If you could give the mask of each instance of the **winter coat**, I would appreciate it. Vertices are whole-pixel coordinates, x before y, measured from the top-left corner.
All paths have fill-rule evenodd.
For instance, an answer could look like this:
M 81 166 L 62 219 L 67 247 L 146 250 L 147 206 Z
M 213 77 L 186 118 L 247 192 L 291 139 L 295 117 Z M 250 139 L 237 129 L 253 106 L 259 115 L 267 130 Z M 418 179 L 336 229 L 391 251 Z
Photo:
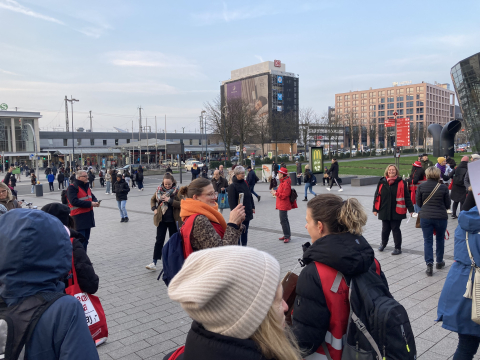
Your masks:
M 297 163 L 296 166 L 296 172 L 297 174 L 301 174 L 302 172 L 302 167 L 301 163 Z
M 89 171 L 88 174 L 88 180 L 89 182 L 93 182 L 95 180 L 95 176 L 93 172 L 91 171 Z
M 374 257 L 374 251 L 367 241 L 363 236 L 349 233 L 328 234 L 317 240 L 304 251 L 303 260 L 306 265 L 302 270 L 297 281 L 295 302 L 293 312 L 293 325 L 292 329 L 298 342 L 300 348 L 306 350 L 306 356 L 314 353 L 324 341 L 328 329 L 331 315 L 326 303 L 324 292 L 315 262 L 321 263 L 341 272 L 349 283 L 352 276 L 367 272 L 371 267 L 375 268 Z M 382 278 L 386 284 L 385 278 L 382 272 Z
M 63 183 L 65 178 L 65 177 L 64 173 L 60 172 L 57 177 L 57 181 L 60 183 Z
M 331 166 L 327 173 L 329 173 L 331 178 L 334 179 L 338 179 L 339 171 L 339 166 L 337 161 L 335 161 Z
M 56 175 L 57 173 L 57 169 L 55 165 L 53 166 L 51 172 L 52 170 L 53 175 Z
M 10 181 L 12 185 L 12 187 L 14 187 L 16 186 L 16 179 L 14 175 L 10 172 L 7 172 L 4 178 L 3 182 L 8 185 Z
M 240 339 L 222 335 L 206 330 L 200 323 L 193 321 L 191 328 L 187 335 L 184 353 L 177 357 L 178 360 L 263 360 L 267 360 L 261 353 L 257 344 L 252 339 Z M 171 352 L 162 359 L 169 360 L 173 352 Z
M 414 209 L 407 183 L 401 177 L 397 177 L 394 184 L 390 186 L 386 178 L 382 177 L 379 181 L 374 195 L 373 204 L 373 208 L 372 212 L 377 212 L 377 216 L 379 220 L 386 220 L 390 221 L 393 220 L 397 221 L 399 220 L 406 219 L 406 214 L 398 214 L 396 211 L 396 196 L 399 182 L 402 181 L 404 182 L 404 192 L 405 204 L 409 213 L 413 213 Z M 382 184 L 381 198 L 380 209 L 378 210 L 375 209 L 375 202 L 377 198 L 379 189 Z
M 254 187 L 256 183 L 258 180 L 258 178 L 254 170 L 250 170 L 247 175 L 246 180 L 248 184 L 249 187 Z
M 214 178 L 211 179 L 212 184 L 216 193 L 221 193 L 221 189 L 224 188 L 225 190 L 229 187 L 228 182 L 224 177 L 220 176 L 218 180 L 217 180 Z
M 437 321 L 443 321 L 442 327 L 448 330 L 463 334 L 480 337 L 480 325 L 475 323 L 471 320 L 472 300 L 463 297 L 465 291 L 471 268 L 471 262 L 468 253 L 466 242 L 466 232 L 468 232 L 468 238 L 469 246 L 476 264 L 480 264 L 480 217 L 477 206 L 470 210 L 460 212 L 458 219 L 458 225 L 455 231 L 454 246 L 454 261 L 449 271 L 446 279 L 439 299 L 437 313 L 438 317 Z
M 304 176 L 304 183 L 310 183 L 312 179 L 312 175 L 313 175 L 310 170 L 311 169 L 305 169 Z
M 247 183 L 244 179 L 239 181 L 235 175 L 234 175 L 232 179 L 232 184 L 229 185 L 227 189 L 229 206 L 232 211 L 239 203 L 239 194 L 244 192 L 243 204 L 245 207 L 245 215 L 246 213 L 245 221 L 253 220 L 253 211 L 255 208 L 253 197 L 250 191 Z
M 276 198 L 276 210 L 288 211 L 297 207 L 296 200 L 293 204 L 290 202 L 291 186 L 291 181 L 289 177 L 285 176 L 280 180 L 280 184 L 277 189 L 275 194 Z
M 130 190 L 130 188 L 127 182 L 123 179 L 120 179 L 122 180 L 116 182 L 114 186 L 115 190 L 116 198 L 117 201 L 123 201 L 128 200 L 127 195 Z
M 453 182 L 451 192 L 451 200 L 458 202 L 464 202 L 466 197 L 467 190 L 464 184 L 464 177 L 468 170 L 468 162 L 462 160 L 459 165 L 450 173 L 450 179 L 451 177 Z
M 37 182 L 36 177 L 36 176 L 31 176 L 31 185 L 36 185 L 36 180 Z
M 137 171 L 136 181 L 143 182 L 144 178 L 143 169 L 140 165 Z
M 450 207 L 450 197 L 448 187 L 442 183 L 427 203 L 425 205 L 424 203 L 438 183 L 437 180 L 429 179 L 424 183 L 420 184 L 416 193 L 416 203 L 421 209 L 419 213 L 419 217 L 425 219 L 448 219 L 447 211 Z
M 424 180 L 425 176 L 425 171 L 423 168 L 419 167 L 412 166 L 410 177 L 407 179 L 406 180 L 408 184 L 418 184 L 418 182 Z
M 180 204 L 181 200 L 177 193 L 175 197 L 171 197 L 169 201 L 168 206 L 172 208 L 174 220 L 177 224 L 178 221 L 178 228 L 183 224 L 182 220 L 180 216 L 180 208 L 181 208 Z M 155 226 L 158 227 L 162 219 L 163 214 L 160 208 L 161 201 L 160 203 L 157 198 L 156 192 L 151 198 L 150 203 L 152 211 L 157 210 L 157 214 L 154 215 L 153 220 Z
M 0 217 L 0 227 L 2 231 L 2 240 L 0 244 L 0 295 L 9 306 L 19 303 L 25 298 L 40 293 L 60 293 L 64 291 L 63 275 L 69 272 L 72 262 L 72 245 L 67 232 L 60 220 L 42 211 L 34 211 L 27 209 L 20 209 L 10 212 Z M 30 360 L 98 360 L 99 356 L 85 320 L 85 314 L 81 304 L 74 296 L 63 296 L 52 304 L 41 316 L 33 331 L 31 339 L 26 345 L 26 351 Z
M 105 175 L 105 180 L 107 181 L 111 181 L 112 179 L 112 178 L 111 174 L 107 172 Z
M 85 251 L 83 244 L 85 240 L 84 236 L 71 228 L 70 230 L 70 236 L 74 238 L 72 245 L 73 245 L 73 252 L 74 264 L 77 275 L 78 284 L 82 291 L 90 294 L 94 294 L 97 292 L 99 284 L 99 278 L 96 274 L 94 270 L 93 266 L 88 256 Z M 68 279 L 64 280 L 66 288 L 68 285 Z
M 47 180 L 49 183 L 53 183 L 55 179 L 55 176 L 52 174 L 48 174 L 47 176 Z
M 93 228 L 95 225 L 94 212 L 90 201 L 80 200 L 78 198 L 78 190 L 80 186 L 87 193 L 89 189 L 89 184 L 79 180 L 75 180 L 67 189 L 67 197 L 70 204 L 75 207 L 86 208 L 90 208 L 91 211 L 84 213 L 78 215 L 72 216 L 75 221 L 75 229 L 76 231 Z M 96 202 L 98 201 L 92 192 L 92 201 Z
M 7 211 L 9 211 L 17 208 L 21 208 L 21 206 L 16 200 L 14 195 L 9 187 L 4 183 L 0 183 L 0 188 L 1 190 L 5 190 L 7 191 L 7 195 L 6 199 L 4 199 L 0 200 L 0 204 L 4 205 L 7 209 Z
M 200 169 L 199 167 L 195 168 L 192 167 L 191 169 L 192 181 L 196 179 L 200 173 Z
M 425 161 L 422 159 L 421 161 L 422 167 L 425 171 L 428 167 L 434 166 L 433 162 L 429 160 Z

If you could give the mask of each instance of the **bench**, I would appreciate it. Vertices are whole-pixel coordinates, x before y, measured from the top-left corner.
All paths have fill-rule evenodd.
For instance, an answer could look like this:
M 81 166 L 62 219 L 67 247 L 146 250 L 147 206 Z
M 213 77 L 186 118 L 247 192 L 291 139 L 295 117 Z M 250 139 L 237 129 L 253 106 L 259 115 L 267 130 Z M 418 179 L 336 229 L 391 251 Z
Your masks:
M 382 178 L 379 176 L 374 176 L 372 177 L 368 177 L 352 179 L 351 182 L 351 186 L 359 186 L 374 185 L 378 184 L 378 181 Z
M 340 176 L 340 177 L 342 181 L 341 185 L 351 184 L 352 180 L 357 178 L 357 176 Z

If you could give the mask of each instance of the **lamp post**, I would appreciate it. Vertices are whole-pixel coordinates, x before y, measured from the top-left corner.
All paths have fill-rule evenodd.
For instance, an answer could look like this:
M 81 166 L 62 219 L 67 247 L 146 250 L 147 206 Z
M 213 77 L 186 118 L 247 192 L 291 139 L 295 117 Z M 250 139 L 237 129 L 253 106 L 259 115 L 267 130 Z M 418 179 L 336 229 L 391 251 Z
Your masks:
M 31 128 L 33 136 L 34 141 L 35 153 L 36 172 L 36 178 L 39 179 L 38 166 L 38 159 L 37 148 L 37 144 L 36 135 L 34 130 L 31 124 L 30 123 L 26 123 L 26 125 L 27 125 Z
M 206 134 L 206 122 L 203 114 L 207 112 L 204 110 L 202 110 L 201 113 L 201 118 L 202 126 L 205 136 L 205 161 L 207 157 L 207 151 Z M 202 146 L 202 154 L 203 152 L 203 144 Z
M 73 103 L 75 102 L 79 102 L 79 100 L 75 99 L 74 100 L 72 95 L 71 94 L 71 99 L 67 99 L 65 100 L 71 103 L 71 107 L 72 117 L 71 115 L 72 123 L 72 159 L 73 161 L 72 172 L 75 167 L 74 154 L 74 132 L 73 113 Z
M 226 162 L 227 150 L 226 145 L 226 117 L 228 113 L 228 110 L 227 105 L 224 105 L 223 109 L 224 111 L 224 165 L 225 169 L 227 167 Z

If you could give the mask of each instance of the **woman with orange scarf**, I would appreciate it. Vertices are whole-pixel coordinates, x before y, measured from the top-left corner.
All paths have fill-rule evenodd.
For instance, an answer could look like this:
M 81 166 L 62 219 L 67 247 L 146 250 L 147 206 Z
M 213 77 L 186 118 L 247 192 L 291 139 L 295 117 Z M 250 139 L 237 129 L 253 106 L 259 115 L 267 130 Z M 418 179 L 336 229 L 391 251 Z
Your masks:
M 193 181 L 187 186 L 181 188 L 179 192 L 179 197 L 182 198 L 180 216 L 184 224 L 180 230 L 184 241 L 184 246 L 191 246 L 191 251 L 184 250 L 188 253 L 204 249 L 228 245 L 237 245 L 243 229 L 242 223 L 245 218 L 245 213 L 244 206 L 240 204 L 231 211 L 228 223 L 224 219 L 222 214 L 218 210 L 217 195 L 210 180 L 202 178 Z

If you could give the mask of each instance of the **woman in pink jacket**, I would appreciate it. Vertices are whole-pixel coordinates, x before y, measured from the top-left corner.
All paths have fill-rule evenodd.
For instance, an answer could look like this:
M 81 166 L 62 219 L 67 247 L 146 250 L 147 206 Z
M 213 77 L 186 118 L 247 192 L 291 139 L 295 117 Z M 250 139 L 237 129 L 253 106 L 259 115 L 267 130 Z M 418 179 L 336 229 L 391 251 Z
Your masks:
M 296 200 L 292 203 L 290 200 L 290 196 L 292 191 L 290 178 L 288 176 L 288 170 L 284 167 L 279 170 L 278 175 L 280 180 L 280 184 L 276 191 L 272 189 L 271 193 L 276 197 L 276 208 L 279 212 L 280 221 L 284 235 L 284 236 L 278 239 L 284 241 L 284 243 L 288 243 L 290 240 L 291 234 L 289 222 L 288 217 L 288 211 L 297 207 Z

